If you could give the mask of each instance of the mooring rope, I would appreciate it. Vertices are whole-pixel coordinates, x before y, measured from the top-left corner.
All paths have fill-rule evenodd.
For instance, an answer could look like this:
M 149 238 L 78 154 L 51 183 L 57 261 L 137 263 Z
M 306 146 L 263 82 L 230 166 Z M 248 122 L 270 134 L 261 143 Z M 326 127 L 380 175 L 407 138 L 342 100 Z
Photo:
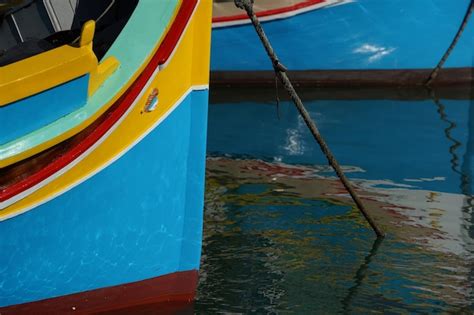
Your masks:
M 455 36 L 451 44 L 441 59 L 436 67 L 434 68 L 425 84 L 427 86 L 431 86 L 438 76 L 440 71 L 449 57 L 456 46 L 468 24 L 469 21 L 473 13 L 474 9 L 474 0 L 471 1 L 462 23 Z
M 329 163 L 333 168 L 340 179 L 342 183 L 349 193 L 359 209 L 374 231 L 377 237 L 381 238 L 385 236 L 384 232 L 378 227 L 373 219 L 367 212 L 365 207 L 342 170 L 339 164 L 321 135 L 316 125 L 312 119 L 294 88 L 286 73 L 287 70 L 279 60 L 263 30 L 259 20 L 253 10 L 253 0 L 234 0 L 234 2 L 237 7 L 246 11 L 261 41 L 265 48 L 268 55 L 272 62 L 275 72 L 292 99 L 294 103 L 321 149 L 325 155 Z

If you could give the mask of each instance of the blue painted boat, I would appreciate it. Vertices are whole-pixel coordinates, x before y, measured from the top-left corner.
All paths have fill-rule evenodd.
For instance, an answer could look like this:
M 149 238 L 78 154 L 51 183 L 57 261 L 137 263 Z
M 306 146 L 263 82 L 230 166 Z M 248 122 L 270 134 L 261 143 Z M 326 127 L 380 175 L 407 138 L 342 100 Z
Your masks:
M 265 31 L 283 64 L 291 70 L 291 78 L 301 84 L 336 85 L 394 85 L 424 84 L 440 61 L 471 11 L 473 4 L 471 0 L 419 0 L 415 1 L 399 0 L 281 0 L 275 1 L 264 0 L 255 2 L 255 10 L 262 20 Z M 213 81 L 217 83 L 274 83 L 273 68 L 253 28 L 243 12 L 236 9 L 231 1 L 214 1 L 212 60 Z M 459 40 L 446 62 L 437 80 L 437 84 L 453 84 L 473 81 L 474 32 L 474 19 L 470 18 L 467 22 Z
M 201 250 L 211 25 L 211 0 L 188 0 L 42 1 L 0 1 L 0 126 L 0 251 L 0 314 L 72 313 L 87 314 L 171 301 L 187 302 L 195 298 Z

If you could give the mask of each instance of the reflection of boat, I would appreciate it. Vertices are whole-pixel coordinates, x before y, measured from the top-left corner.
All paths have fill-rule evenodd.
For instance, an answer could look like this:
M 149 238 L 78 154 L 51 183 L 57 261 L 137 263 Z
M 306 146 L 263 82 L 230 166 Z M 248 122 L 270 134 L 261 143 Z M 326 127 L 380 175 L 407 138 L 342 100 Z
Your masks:
M 376 99 L 357 99 L 359 90 L 326 90 L 319 94 L 313 89 L 300 89 L 300 93 L 312 117 L 314 117 L 336 156 L 341 157 L 341 164 L 356 166 L 364 170 L 364 173 L 348 173 L 349 177 L 373 180 L 386 179 L 415 186 L 421 189 L 434 190 L 453 193 L 465 193 L 460 186 L 460 173 L 453 171 L 451 161 L 453 157 L 450 151 L 453 143 L 446 135 L 446 129 L 450 126 L 441 119 L 436 103 L 425 94 L 414 92 L 403 99 L 403 93 L 396 94 L 386 90 Z M 208 151 L 217 154 L 224 153 L 236 156 L 249 156 L 270 161 L 275 160 L 290 164 L 326 164 L 326 160 L 306 128 L 297 111 L 290 102 L 282 101 L 279 109 L 275 108 L 273 97 L 275 92 L 271 89 L 258 91 L 254 89 L 241 88 L 232 90 L 232 96 L 224 89 L 214 90 L 213 97 L 216 102 L 210 109 L 210 128 L 220 132 L 211 134 L 208 143 Z M 468 98 L 456 98 L 447 90 L 442 92 L 446 117 L 455 123 L 455 128 L 451 130 L 452 136 L 464 145 L 457 148 L 458 164 L 463 173 L 472 178 L 474 174 L 472 166 L 472 137 L 473 131 L 472 100 Z M 370 93 L 362 90 L 359 96 L 364 97 Z M 393 99 L 382 99 L 390 94 Z M 456 95 L 469 94 L 457 91 Z M 253 141 L 236 141 L 243 138 Z
M 392 95 L 394 99 L 354 99 L 358 96 L 356 91 L 334 90 L 329 96 L 325 90 L 320 96 L 316 91 L 301 89 L 301 94 L 312 117 L 316 119 L 321 131 L 344 167 L 348 177 L 362 190 L 384 195 L 382 200 L 403 209 L 410 208 L 413 216 L 422 218 L 421 223 L 414 219 L 415 223 L 430 226 L 439 216 L 443 231 L 455 239 L 462 237 L 465 249 L 450 245 L 452 251 L 474 253 L 472 234 L 472 179 L 474 175 L 472 164 L 473 128 L 472 99 L 453 98 L 449 90 L 442 91 L 443 99 L 438 102 L 423 96 L 422 92 L 412 92 L 416 99 L 395 99 L 401 96 L 387 91 L 383 95 Z M 288 102 L 281 102 L 279 110 L 269 101 L 274 92 L 242 89 L 233 92 L 233 96 L 222 89 L 225 98 L 219 97 L 220 90 L 214 90 L 213 99 L 217 101 L 210 108 L 210 129 L 207 152 L 218 156 L 225 155 L 273 162 L 271 172 L 300 178 L 311 174 L 311 170 L 320 170 L 324 176 L 333 176 L 331 172 L 313 165 L 327 165 L 327 161 L 314 141 L 293 105 Z M 278 169 L 278 163 L 301 166 Z M 242 97 L 242 95 L 252 95 L 252 101 Z M 469 94 L 464 92 L 457 91 L 454 95 Z M 364 97 L 367 92 L 362 90 L 360 97 Z M 442 215 L 436 213 L 436 209 L 441 209 Z M 241 142 L 241 138 L 253 140 Z M 450 247 L 443 243 L 440 248 Z M 309 165 L 308 170 L 300 165 Z M 441 102 L 443 109 L 438 108 Z
M 462 257 L 472 257 L 474 250 L 472 246 L 472 241 L 467 238 L 460 240 L 463 230 L 463 215 L 462 211 L 465 195 L 418 189 L 413 186 L 402 184 L 388 180 L 376 180 L 358 179 L 353 181 L 354 186 L 359 192 L 367 207 L 371 213 L 390 235 L 409 243 L 416 243 L 432 250 L 456 254 Z M 221 176 L 227 175 L 243 185 L 250 185 L 258 183 L 265 183 L 267 192 L 272 190 L 272 196 L 283 203 L 288 201 L 289 196 L 295 199 L 294 204 L 304 205 L 304 200 L 320 200 L 327 201 L 336 205 L 352 206 L 349 196 L 339 181 L 329 167 L 319 166 L 290 165 L 279 162 L 267 162 L 263 160 L 215 157 L 208 159 L 207 168 L 210 175 Z M 353 167 L 345 167 L 344 171 L 349 174 L 356 173 L 364 173 L 364 170 Z M 335 216 L 339 213 L 334 206 L 330 213 Z M 286 222 L 280 216 L 280 222 Z M 300 199 L 293 197 L 297 195 Z
M 383 307 L 389 301 L 397 300 L 396 305 L 391 303 L 391 310 L 397 313 L 407 305 L 413 306 L 419 300 L 420 305 L 415 309 L 430 313 L 430 303 L 426 303 L 426 293 L 431 301 L 443 301 L 459 305 L 470 305 L 469 263 L 474 249 L 459 233 L 463 226 L 461 207 L 464 195 L 419 190 L 403 185 L 391 189 L 383 188 L 384 184 L 396 186 L 395 182 L 379 180 L 355 180 L 354 184 L 365 204 L 389 236 L 382 243 L 382 249 L 376 258 L 372 254 L 365 258 L 366 262 L 357 272 L 352 268 L 362 261 L 372 236 L 341 184 L 328 167 L 289 164 L 246 158 L 212 157 L 207 159 L 206 225 L 204 247 L 207 254 L 203 262 L 206 277 L 199 281 L 205 295 L 214 290 L 213 300 L 229 287 L 234 292 L 241 290 L 252 290 L 252 284 L 258 283 L 258 292 L 264 292 L 268 280 L 272 280 L 269 305 L 290 305 L 293 312 L 296 304 L 298 313 L 310 313 L 325 303 L 329 313 L 338 313 L 341 295 L 332 292 L 344 293 L 355 275 L 355 284 L 343 301 L 344 307 L 355 306 L 353 299 L 369 300 Z M 241 262 L 237 271 L 233 264 L 217 264 L 230 267 L 215 268 L 217 259 Z M 371 268 L 370 276 L 364 281 L 364 269 Z M 316 303 L 303 303 L 308 297 Z M 371 258 L 375 258 L 370 267 L 368 263 Z M 255 295 L 254 301 L 262 299 Z M 357 286 L 364 288 L 357 292 Z M 330 287 L 331 294 L 325 294 Z
M 0 1 L 0 126 L 0 248 L 3 254 L 0 260 L 0 312 L 35 312 L 100 311 L 146 303 L 174 300 L 189 300 L 194 296 L 200 257 L 203 193 L 211 12 L 211 1 L 146 0 L 134 1 Z
M 452 1 L 448 0 L 435 1 L 429 0 L 408 1 L 344 0 L 263 0 L 255 2 L 255 10 L 264 22 L 265 31 L 282 61 L 291 70 L 291 78 L 300 83 L 314 83 L 330 85 L 345 84 L 419 84 L 424 83 L 452 42 L 471 4 L 471 0 Z M 236 9 L 232 1 L 214 0 L 214 24 L 211 68 L 214 73 L 213 78 L 216 82 L 235 83 L 262 82 L 274 83 L 274 72 L 263 48 L 243 12 Z M 439 78 L 440 82 L 472 81 L 474 21 L 471 19 Z

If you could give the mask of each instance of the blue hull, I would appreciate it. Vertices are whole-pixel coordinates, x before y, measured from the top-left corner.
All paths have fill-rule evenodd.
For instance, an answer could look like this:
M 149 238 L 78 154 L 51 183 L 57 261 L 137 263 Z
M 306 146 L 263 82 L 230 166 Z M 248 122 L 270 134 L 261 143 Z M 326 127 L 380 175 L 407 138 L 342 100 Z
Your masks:
M 96 175 L 62 195 L 24 214 L 0 223 L 0 248 L 3 253 L 0 257 L 0 307 L 29 302 L 148 279 L 182 271 L 199 270 L 202 230 L 208 91 L 194 91 L 159 126 L 122 157 Z
M 282 62 L 291 70 L 371 70 L 434 69 L 453 40 L 470 5 L 471 0 L 415 0 L 356 0 L 346 4 L 315 10 L 288 18 L 263 23 L 264 29 Z M 272 70 L 272 66 L 251 25 L 246 25 L 218 28 L 213 30 L 212 39 L 212 57 L 211 70 L 216 71 L 251 71 Z M 448 68 L 472 68 L 474 64 L 473 40 L 474 36 L 474 20 L 471 19 L 458 44 L 445 65 Z

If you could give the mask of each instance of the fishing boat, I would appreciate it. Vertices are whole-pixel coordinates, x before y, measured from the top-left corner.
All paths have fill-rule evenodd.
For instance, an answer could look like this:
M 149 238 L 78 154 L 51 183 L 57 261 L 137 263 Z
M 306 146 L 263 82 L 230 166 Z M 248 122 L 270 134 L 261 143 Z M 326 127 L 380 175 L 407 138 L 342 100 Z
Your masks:
M 335 86 L 373 85 L 420 85 L 425 83 L 455 40 L 459 37 L 434 83 L 447 85 L 473 82 L 473 58 L 474 18 L 470 18 L 473 4 L 471 0 L 428 0 L 406 1 L 388 0 L 384 1 L 372 0 L 259 0 L 254 3 L 254 11 L 263 23 L 264 30 L 283 64 L 290 70 L 290 79 L 299 84 Z M 235 7 L 232 0 L 214 0 L 214 6 L 211 75 L 211 82 L 216 83 L 254 84 L 259 83 L 274 84 L 275 79 L 273 68 L 245 12 Z
M 92 313 L 170 301 L 188 301 L 194 298 L 197 283 L 201 249 L 212 4 L 210 0 L 24 0 L 0 0 L 0 251 L 0 313 Z

